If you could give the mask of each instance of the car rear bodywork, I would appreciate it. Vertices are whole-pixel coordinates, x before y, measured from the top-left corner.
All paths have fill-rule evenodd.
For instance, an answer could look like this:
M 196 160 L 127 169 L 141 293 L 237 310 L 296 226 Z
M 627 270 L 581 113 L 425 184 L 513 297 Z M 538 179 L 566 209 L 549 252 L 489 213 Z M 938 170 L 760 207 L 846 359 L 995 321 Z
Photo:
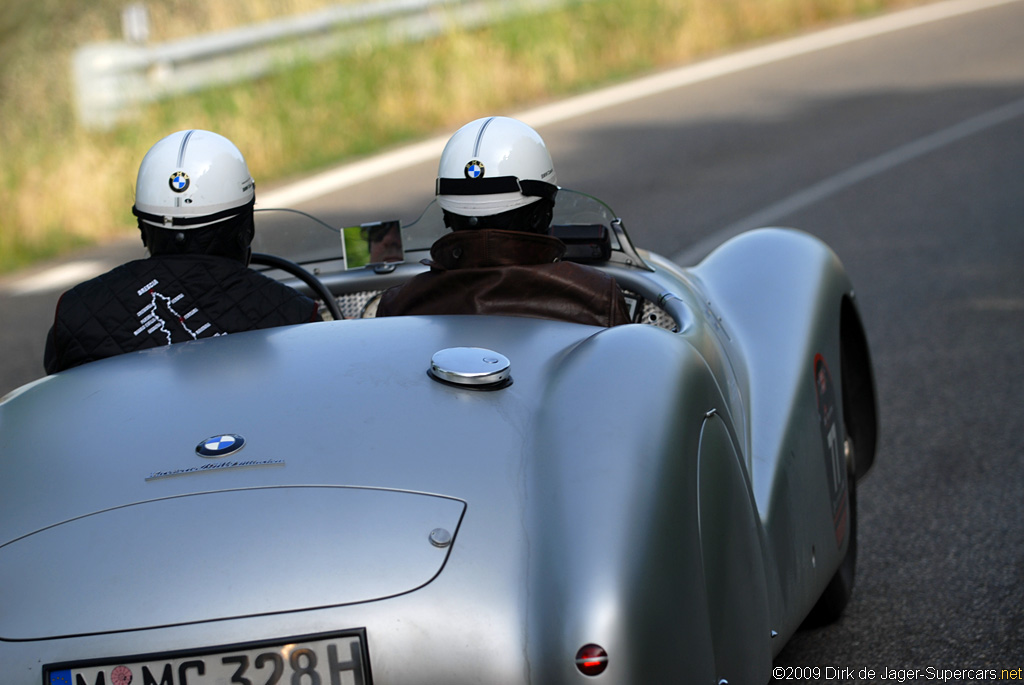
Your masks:
M 110 678 L 117 664 L 226 653 L 241 646 L 339 634 L 359 636 L 364 680 L 378 683 L 767 682 L 773 657 L 814 606 L 848 553 L 854 477 L 868 469 L 874 450 L 874 392 L 869 359 L 850 284 L 832 251 L 807 234 L 773 228 L 739 236 L 689 270 L 645 252 L 647 270 L 605 265 L 626 289 L 657 305 L 675 326 L 630 325 L 607 329 L 544 320 L 480 316 L 402 317 L 321 323 L 233 335 L 123 355 L 42 379 L 7 396 L 0 404 L 0 659 L 11 685 L 39 684 L 44 665 L 62 673 L 90 664 Z M 428 372 L 433 355 L 452 347 L 495 351 L 509 360 L 510 381 L 493 387 L 442 382 Z M 582 675 L 575 659 L 585 645 L 600 645 L 608 658 L 598 676 Z M 198 448 L 219 435 L 245 444 L 234 453 L 202 457 Z M 839 451 L 857 424 L 857 462 Z M 198 672 L 170 670 L 171 683 L 198 681 Z

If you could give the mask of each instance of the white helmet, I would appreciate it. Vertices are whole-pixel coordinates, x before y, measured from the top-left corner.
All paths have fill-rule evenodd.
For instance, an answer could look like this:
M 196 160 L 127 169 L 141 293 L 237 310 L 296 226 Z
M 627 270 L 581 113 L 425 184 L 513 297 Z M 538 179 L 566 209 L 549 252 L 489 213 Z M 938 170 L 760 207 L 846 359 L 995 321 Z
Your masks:
M 436 187 L 439 204 L 445 211 L 464 216 L 490 216 L 528 205 L 544 197 L 552 200 L 557 190 L 557 178 L 550 155 L 540 135 L 526 124 L 508 117 L 487 117 L 473 121 L 459 129 L 449 140 L 441 156 Z
M 254 183 L 242 154 L 232 142 L 218 134 L 202 130 L 188 130 L 171 134 L 155 144 L 144 157 L 139 168 L 133 213 L 148 224 L 164 228 L 189 229 L 210 225 L 238 215 L 241 208 L 254 203 Z

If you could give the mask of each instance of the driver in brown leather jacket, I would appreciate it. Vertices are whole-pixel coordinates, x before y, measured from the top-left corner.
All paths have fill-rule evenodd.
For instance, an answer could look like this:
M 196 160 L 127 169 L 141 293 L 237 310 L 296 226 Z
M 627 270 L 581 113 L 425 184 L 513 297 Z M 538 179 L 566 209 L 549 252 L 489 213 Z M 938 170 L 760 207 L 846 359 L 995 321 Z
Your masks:
M 608 327 L 631 322 L 623 295 L 613 278 L 594 268 L 562 260 L 567 247 L 558 239 L 548 234 L 557 190 L 557 181 L 551 158 L 540 135 L 524 123 L 507 117 L 488 117 L 468 123 L 452 136 L 441 155 L 436 191 L 446 222 L 453 232 L 437 240 L 431 248 L 430 271 L 384 293 L 376 316 L 459 314 L 493 314 L 543 318 Z

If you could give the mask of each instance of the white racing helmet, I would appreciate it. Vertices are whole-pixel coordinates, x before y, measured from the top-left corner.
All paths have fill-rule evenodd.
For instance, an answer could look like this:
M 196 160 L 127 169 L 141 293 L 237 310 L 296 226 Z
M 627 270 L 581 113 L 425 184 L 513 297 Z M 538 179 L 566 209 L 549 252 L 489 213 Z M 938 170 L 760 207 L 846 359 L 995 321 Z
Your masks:
M 557 178 L 550 155 L 540 135 L 528 125 L 509 117 L 487 117 L 473 121 L 459 129 L 449 140 L 441 156 L 436 184 L 436 194 L 441 208 L 456 215 L 481 217 L 490 216 L 526 206 L 542 198 L 553 199 L 557 189 Z
M 233 143 L 223 136 L 205 130 L 186 130 L 169 135 L 158 142 L 149 150 L 141 162 L 137 179 L 135 204 L 132 212 L 143 221 L 154 226 L 171 229 L 191 229 L 210 225 L 237 216 L 242 208 L 255 203 L 254 183 L 242 154 Z

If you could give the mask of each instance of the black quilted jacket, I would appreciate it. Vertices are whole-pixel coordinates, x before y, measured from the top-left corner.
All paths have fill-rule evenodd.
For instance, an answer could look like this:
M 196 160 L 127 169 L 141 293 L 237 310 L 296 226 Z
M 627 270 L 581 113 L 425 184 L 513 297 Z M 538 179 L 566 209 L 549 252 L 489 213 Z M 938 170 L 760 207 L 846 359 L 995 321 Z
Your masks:
M 43 366 L 48 374 L 100 359 L 132 351 L 235 332 L 308 322 L 317 318 L 317 303 L 296 291 L 248 268 L 239 262 L 217 256 L 167 255 L 129 262 L 65 292 L 58 302 L 54 323 L 47 337 Z

